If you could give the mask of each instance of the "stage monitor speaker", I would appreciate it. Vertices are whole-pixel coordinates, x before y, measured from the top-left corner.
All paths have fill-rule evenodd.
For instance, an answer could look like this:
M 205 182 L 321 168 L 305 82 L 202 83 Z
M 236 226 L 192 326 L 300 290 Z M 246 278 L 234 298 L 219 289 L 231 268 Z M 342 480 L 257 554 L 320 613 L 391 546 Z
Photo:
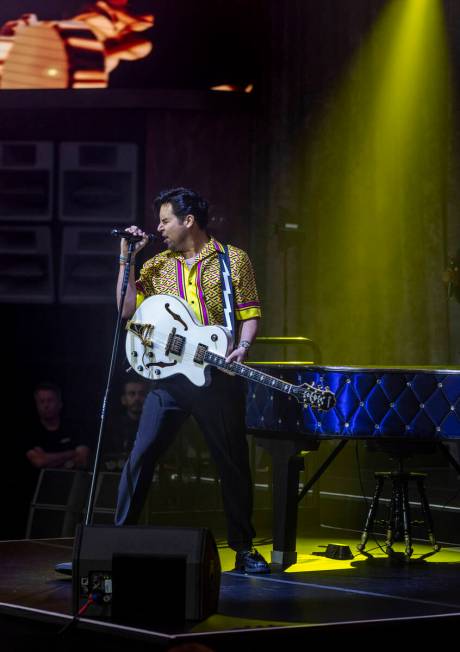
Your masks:
M 87 499 L 91 477 L 90 473 L 80 470 L 52 469 L 42 469 L 39 475 L 33 499 L 30 507 L 26 533 L 26 538 L 30 539 L 39 538 L 74 537 L 76 527 L 82 520 L 84 507 Z
M 11 226 L 1 225 L 0 230 L 0 301 L 12 303 L 53 303 L 55 292 L 53 272 L 51 244 L 51 233 L 48 226 Z
M 90 303 L 113 303 L 114 266 L 117 262 L 119 251 L 119 240 L 111 237 L 109 228 L 72 226 L 63 228 L 63 236 L 62 255 L 60 267 L 59 292 L 59 299 L 61 303 L 73 304 Z
M 57 469 L 45 468 L 40 471 L 33 500 L 34 504 L 66 507 L 70 499 L 76 476 L 76 471 L 69 469 Z
M 53 177 L 53 144 L 49 142 L 30 142 L 13 141 L 0 143 L 0 220 L 19 221 L 41 221 L 50 220 L 52 215 Z
M 64 221 L 95 222 L 121 222 L 127 225 L 137 222 L 137 145 L 133 143 L 77 143 L 67 142 L 60 145 L 60 206 L 59 211 L 60 219 Z
M 149 628 L 170 623 L 201 620 L 216 612 L 219 594 L 221 570 L 216 544 L 211 532 L 205 528 L 132 526 L 112 527 L 95 525 L 78 527 L 74 546 L 73 567 L 73 603 L 75 613 L 84 607 L 91 595 L 94 602 L 90 604 L 85 612 L 85 617 L 106 620 L 130 626 Z
M 34 505 L 30 508 L 26 533 L 26 539 L 39 539 L 69 537 L 74 536 L 76 525 L 81 519 L 76 520 L 72 518 L 72 523 L 69 523 L 69 515 L 67 511 L 61 508 Z
M 109 472 L 103 471 L 98 474 L 93 513 L 92 524 L 105 525 L 113 525 L 115 520 L 115 511 L 117 500 L 118 489 L 121 473 Z
M 108 472 L 104 471 L 99 473 L 95 499 L 95 504 L 98 509 L 108 509 L 114 511 L 117 500 L 118 488 L 120 480 L 121 474 L 120 472 Z

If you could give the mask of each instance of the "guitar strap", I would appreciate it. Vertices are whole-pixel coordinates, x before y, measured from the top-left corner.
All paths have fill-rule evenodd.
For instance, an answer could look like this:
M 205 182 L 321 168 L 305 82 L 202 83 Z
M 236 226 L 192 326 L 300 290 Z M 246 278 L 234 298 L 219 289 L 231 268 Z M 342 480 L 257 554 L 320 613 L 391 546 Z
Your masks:
M 234 292 L 231 274 L 231 269 L 228 245 L 224 245 L 224 251 L 219 254 L 221 284 L 222 292 L 222 302 L 224 314 L 224 326 L 229 329 L 235 342 L 236 334 L 234 296 Z

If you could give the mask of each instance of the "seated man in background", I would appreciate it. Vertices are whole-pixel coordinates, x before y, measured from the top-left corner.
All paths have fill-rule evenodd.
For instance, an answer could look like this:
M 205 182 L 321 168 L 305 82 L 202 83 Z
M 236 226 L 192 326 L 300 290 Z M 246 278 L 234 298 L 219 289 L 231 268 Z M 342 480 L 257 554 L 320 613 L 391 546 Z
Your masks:
M 0 522 L 0 539 L 22 539 L 25 535 L 30 506 L 41 470 L 46 468 L 79 469 L 86 468 L 89 460 L 89 448 L 84 442 L 77 426 L 62 415 L 62 401 L 60 388 L 52 383 L 43 382 L 36 386 L 34 392 L 35 414 L 20 424 L 18 414 L 12 415 L 6 425 L 3 454 L 6 461 L 0 479 L 0 489 L 2 518 Z
M 133 378 L 124 382 L 120 400 L 122 410 L 116 410 L 108 420 L 107 431 L 104 435 L 103 445 L 104 457 L 104 465 L 107 470 L 121 469 L 129 454 L 135 439 L 144 402 L 147 392 L 147 384 L 140 378 L 133 377 Z
M 25 434 L 26 440 L 26 457 L 35 469 L 48 468 L 87 468 L 89 460 L 89 447 L 83 443 L 74 424 L 64 419 L 61 414 L 63 406 L 60 388 L 53 383 L 42 382 L 34 389 L 34 396 L 38 420 L 29 426 Z

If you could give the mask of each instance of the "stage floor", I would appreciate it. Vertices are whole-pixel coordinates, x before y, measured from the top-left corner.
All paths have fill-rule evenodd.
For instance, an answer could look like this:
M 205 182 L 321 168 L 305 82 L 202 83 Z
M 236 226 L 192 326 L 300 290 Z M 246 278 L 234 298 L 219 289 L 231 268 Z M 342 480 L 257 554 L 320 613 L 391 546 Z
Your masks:
M 83 618 L 59 637 L 58 632 L 71 621 L 71 579 L 55 573 L 54 564 L 72 559 L 72 539 L 25 540 L 0 542 L 1 574 L 0 599 L 0 631 L 7 632 L 10 641 L 16 639 L 17 646 L 9 649 L 26 649 L 36 637 L 33 623 L 42 623 L 41 635 L 63 643 L 66 636 L 71 642 L 77 629 L 81 639 L 83 631 L 110 639 L 110 649 L 117 649 L 116 641 L 131 639 L 130 648 L 140 649 L 148 643 L 148 649 L 164 649 L 180 642 L 193 641 L 208 645 L 214 650 L 228 650 L 237 645 L 242 649 L 266 649 L 268 641 L 281 640 L 292 643 L 321 636 L 322 641 L 328 636 L 341 640 L 349 633 L 371 628 L 380 637 L 395 627 L 410 626 L 412 641 L 416 631 L 422 640 L 430 626 L 438 626 L 441 618 L 443 628 L 460 625 L 460 548 L 450 546 L 424 560 L 416 560 L 431 550 L 427 545 L 416 544 L 412 562 L 399 565 L 390 564 L 383 552 L 370 540 L 369 545 L 373 560 L 356 553 L 357 538 L 351 538 L 327 529 L 315 536 L 298 539 L 298 563 L 283 571 L 278 570 L 269 575 L 250 577 L 233 571 L 234 553 L 217 541 L 223 570 L 218 612 L 204 621 L 173 628 L 157 626 L 155 630 L 144 630 Z M 328 543 L 348 546 L 355 556 L 351 561 L 336 560 L 312 553 L 324 553 Z M 269 559 L 271 547 L 269 540 L 260 540 L 256 548 Z M 97 649 L 105 649 L 101 642 Z

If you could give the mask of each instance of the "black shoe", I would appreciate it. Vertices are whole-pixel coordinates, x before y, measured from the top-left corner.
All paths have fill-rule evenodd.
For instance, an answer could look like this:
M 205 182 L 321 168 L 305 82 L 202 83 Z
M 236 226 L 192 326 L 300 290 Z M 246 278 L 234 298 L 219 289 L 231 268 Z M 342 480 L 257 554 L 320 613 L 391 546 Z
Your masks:
M 238 551 L 236 555 L 235 566 L 235 570 L 250 574 L 255 574 L 270 573 L 270 568 L 268 564 L 261 554 L 257 550 L 253 549 L 249 550 Z

